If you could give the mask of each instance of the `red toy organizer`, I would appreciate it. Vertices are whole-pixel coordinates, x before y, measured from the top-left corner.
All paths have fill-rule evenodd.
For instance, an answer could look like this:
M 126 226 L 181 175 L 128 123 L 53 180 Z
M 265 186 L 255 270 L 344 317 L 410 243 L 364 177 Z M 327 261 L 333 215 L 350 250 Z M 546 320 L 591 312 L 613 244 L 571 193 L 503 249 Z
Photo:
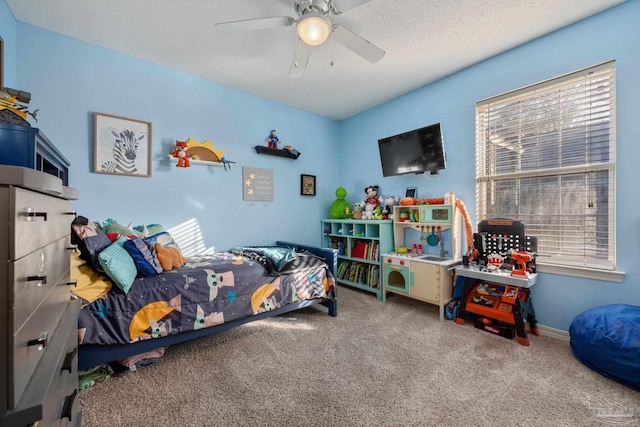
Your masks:
M 467 294 L 464 311 L 480 316 L 474 324 L 478 328 L 509 338 L 513 338 L 516 330 L 518 334 L 518 342 L 523 345 L 528 346 L 529 340 L 524 331 L 524 319 L 529 320 L 530 332 L 537 336 L 538 331 L 533 313 L 529 289 L 506 285 L 477 281 Z

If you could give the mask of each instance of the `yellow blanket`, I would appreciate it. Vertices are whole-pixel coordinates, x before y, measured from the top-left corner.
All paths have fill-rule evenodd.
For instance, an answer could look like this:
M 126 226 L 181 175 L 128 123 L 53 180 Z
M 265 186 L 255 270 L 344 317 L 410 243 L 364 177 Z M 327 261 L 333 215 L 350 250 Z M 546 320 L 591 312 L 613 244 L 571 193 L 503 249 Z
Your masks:
M 70 258 L 70 272 L 71 282 L 76 282 L 76 285 L 69 286 L 71 293 L 83 300 L 83 306 L 84 306 L 102 297 L 110 290 L 112 285 L 109 279 L 95 270 L 80 258 L 79 252 L 72 252 Z

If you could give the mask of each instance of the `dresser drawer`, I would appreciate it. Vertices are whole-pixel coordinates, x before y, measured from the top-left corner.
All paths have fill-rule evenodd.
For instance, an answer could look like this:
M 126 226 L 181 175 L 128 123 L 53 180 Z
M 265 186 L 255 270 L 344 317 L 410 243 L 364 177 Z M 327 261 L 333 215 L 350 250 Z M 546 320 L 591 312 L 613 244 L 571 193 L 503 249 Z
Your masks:
M 66 333 L 66 341 L 63 352 L 58 357 L 53 377 L 43 403 L 42 420 L 39 425 L 66 425 L 70 418 L 73 423 L 79 409 L 79 405 L 77 397 L 78 391 L 77 348 L 77 324 L 73 324 L 73 327 L 67 330 L 67 326 L 62 326 L 65 322 L 64 318 L 61 323 L 61 327 L 55 332 L 62 338 Z
M 21 396 L 12 404 L 13 408 L 5 417 L 0 416 L 0 425 L 30 426 L 37 422 L 38 426 L 80 425 L 81 412 L 76 398 L 78 377 L 77 364 L 77 318 L 80 307 L 80 300 L 72 300 L 63 306 L 64 313 L 60 321 L 56 323 L 55 331 L 47 346 L 42 351 L 43 355 Z
M 69 282 L 69 253 L 67 249 L 70 245 L 68 235 L 10 264 L 10 277 L 14 278 L 13 286 L 10 285 L 9 294 L 9 304 L 13 312 L 13 333 L 17 332 L 40 304 L 47 298 L 57 284 L 61 282 L 65 285 Z M 61 300 L 60 294 L 55 300 Z M 67 292 L 66 300 L 70 297 Z
M 9 241 L 9 260 L 16 260 L 70 233 L 71 223 L 75 216 L 71 201 L 32 191 L 17 187 L 13 187 L 11 205 L 11 211 L 14 212 L 13 228 L 10 232 Z
M 57 326 L 69 302 L 70 295 L 66 282 L 61 281 L 55 286 L 47 297 L 35 310 L 26 322 L 14 336 L 13 345 L 13 354 L 10 354 L 13 371 L 13 402 L 19 400 L 39 361 L 46 352 L 52 341 L 58 338 L 54 335 Z M 64 339 L 66 343 L 66 331 Z

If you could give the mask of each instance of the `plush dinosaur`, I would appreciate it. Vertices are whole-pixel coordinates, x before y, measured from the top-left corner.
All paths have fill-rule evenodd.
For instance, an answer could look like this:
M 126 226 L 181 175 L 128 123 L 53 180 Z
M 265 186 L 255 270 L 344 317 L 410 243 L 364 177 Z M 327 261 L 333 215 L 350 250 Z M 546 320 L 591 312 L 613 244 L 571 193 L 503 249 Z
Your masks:
M 183 257 L 179 250 L 174 247 L 163 247 L 160 243 L 156 243 L 155 247 L 157 254 L 158 259 L 164 271 L 168 271 L 173 269 L 182 267 L 187 261 L 187 258 Z

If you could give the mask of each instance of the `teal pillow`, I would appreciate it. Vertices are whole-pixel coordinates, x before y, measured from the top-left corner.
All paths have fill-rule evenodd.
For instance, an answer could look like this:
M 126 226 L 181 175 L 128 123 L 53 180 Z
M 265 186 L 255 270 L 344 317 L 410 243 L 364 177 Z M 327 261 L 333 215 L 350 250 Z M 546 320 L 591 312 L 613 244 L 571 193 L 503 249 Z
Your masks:
M 131 287 L 137 275 L 137 269 L 132 257 L 123 246 L 124 243 L 127 239 L 120 237 L 112 244 L 99 253 L 99 261 L 106 274 L 109 276 L 118 288 L 127 293 Z
M 296 247 L 268 246 L 243 246 L 241 247 L 235 247 L 230 249 L 229 252 L 250 258 L 259 262 L 268 270 L 270 274 L 282 270 L 286 264 L 294 258 L 296 254 Z
M 166 230 L 164 228 L 162 225 L 158 224 L 150 224 L 146 225 L 141 225 L 133 227 L 134 230 L 140 232 L 145 237 L 151 236 L 162 232 Z

